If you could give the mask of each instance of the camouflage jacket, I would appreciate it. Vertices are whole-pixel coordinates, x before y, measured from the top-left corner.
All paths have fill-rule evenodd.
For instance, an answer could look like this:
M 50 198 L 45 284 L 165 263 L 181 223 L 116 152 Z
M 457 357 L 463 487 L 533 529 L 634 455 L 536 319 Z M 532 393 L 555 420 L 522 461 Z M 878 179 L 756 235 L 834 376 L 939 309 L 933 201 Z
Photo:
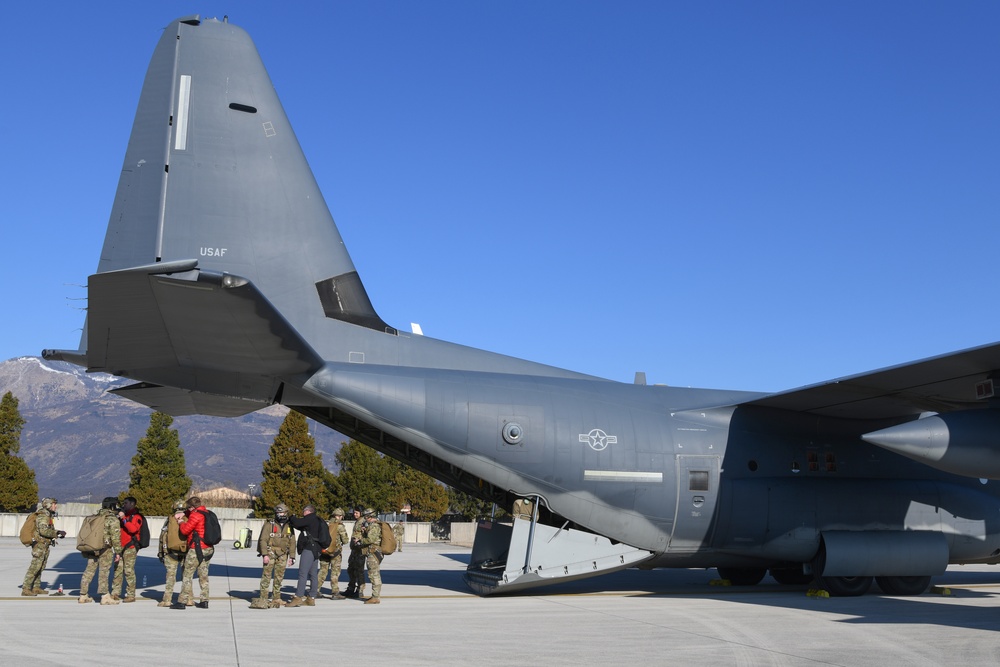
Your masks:
M 271 557 L 295 555 L 295 548 L 294 531 L 289 523 L 282 524 L 271 519 L 265 522 L 258 538 L 258 555 Z
M 363 518 L 357 518 L 354 523 L 350 541 L 353 549 L 360 548 L 360 541 L 362 537 L 364 525 L 364 521 Z M 353 546 L 358 543 L 357 547 Z
M 381 526 L 380 522 L 376 520 L 366 524 L 362 531 L 361 544 L 365 554 L 370 554 L 378 550 L 381 544 Z
M 105 545 L 111 546 L 113 551 L 117 556 L 121 551 L 121 523 L 116 513 L 109 509 L 103 508 L 97 512 L 104 518 L 104 535 Z
M 57 537 L 57 532 L 54 526 L 54 516 L 50 509 L 41 508 L 36 511 L 35 518 L 34 539 L 38 542 L 42 542 L 48 544 Z

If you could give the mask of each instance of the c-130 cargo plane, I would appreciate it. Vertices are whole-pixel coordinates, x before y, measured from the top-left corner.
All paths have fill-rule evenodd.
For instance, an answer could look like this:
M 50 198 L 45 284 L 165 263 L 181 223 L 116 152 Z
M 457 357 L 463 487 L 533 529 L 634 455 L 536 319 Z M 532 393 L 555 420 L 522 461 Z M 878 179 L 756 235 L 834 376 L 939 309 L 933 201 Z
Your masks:
M 734 584 L 756 584 L 769 572 L 779 583 L 818 581 L 833 595 L 862 595 L 875 579 L 885 594 L 918 595 L 951 563 L 1000 563 L 1000 486 L 1000 414 L 994 394 L 1000 343 L 776 394 L 619 383 L 400 331 L 376 314 L 250 37 L 231 23 L 194 16 L 173 21 L 159 40 L 145 79 L 97 271 L 88 281 L 89 310 L 79 350 L 45 350 L 42 356 L 137 380 L 115 393 L 173 415 L 238 416 L 279 402 L 465 492 L 509 508 L 517 498 L 532 500 L 528 518 L 480 525 L 465 580 L 481 595 L 514 591 L 635 567 L 714 567 Z

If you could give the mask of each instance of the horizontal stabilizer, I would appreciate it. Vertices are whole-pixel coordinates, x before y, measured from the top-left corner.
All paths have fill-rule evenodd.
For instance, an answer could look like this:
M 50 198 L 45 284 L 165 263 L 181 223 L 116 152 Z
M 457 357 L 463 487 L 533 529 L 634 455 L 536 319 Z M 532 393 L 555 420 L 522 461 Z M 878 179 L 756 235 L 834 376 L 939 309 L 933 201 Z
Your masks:
M 224 397 L 242 397 L 259 408 L 274 401 L 281 380 L 313 372 L 322 365 L 322 360 L 251 282 L 238 276 L 195 270 L 170 275 L 154 274 L 141 270 L 125 270 L 91 275 L 89 282 L 87 370 L 108 372 L 118 376 L 140 378 L 153 384 L 176 387 L 178 392 L 192 391 Z M 178 395 L 165 396 L 163 388 L 153 391 L 148 387 L 120 392 L 147 405 L 164 402 L 178 409 L 194 409 L 201 405 L 211 408 L 208 415 L 220 410 L 241 414 L 250 410 L 228 399 L 214 399 L 211 407 L 202 399 L 184 398 L 186 408 L 178 404 Z
M 110 390 L 113 393 L 175 417 L 198 414 L 225 417 L 238 417 L 269 406 L 269 402 L 221 396 L 145 383 L 140 383 Z

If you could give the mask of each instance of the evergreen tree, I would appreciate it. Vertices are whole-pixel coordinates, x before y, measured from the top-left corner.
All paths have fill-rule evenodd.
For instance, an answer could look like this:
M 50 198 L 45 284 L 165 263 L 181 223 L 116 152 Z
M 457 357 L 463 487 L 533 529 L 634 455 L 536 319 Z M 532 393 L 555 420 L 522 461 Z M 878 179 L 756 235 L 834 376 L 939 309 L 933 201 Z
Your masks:
M 38 490 L 34 472 L 19 455 L 20 435 L 25 422 L 18 410 L 19 400 L 8 390 L 0 400 L 0 509 L 7 512 L 29 511 L 34 509 L 38 501 Z
M 448 487 L 449 511 L 460 515 L 468 521 L 475 521 L 479 519 L 492 517 L 498 519 L 506 517 L 508 513 L 500 506 L 494 507 L 493 503 L 481 499 L 453 488 Z
M 187 476 L 184 453 L 181 447 L 177 430 L 170 428 L 174 420 L 169 415 L 159 412 L 153 412 L 150 417 L 150 423 L 145 436 L 138 441 L 137 452 L 131 462 L 129 490 L 121 497 L 132 496 L 136 498 L 138 509 L 146 515 L 165 515 L 170 512 L 173 501 L 185 498 L 191 487 L 191 479 Z
M 322 462 L 322 455 L 315 452 L 315 441 L 308 431 L 308 423 L 305 416 L 293 410 L 289 412 L 282 424 L 268 452 L 268 459 L 263 462 L 263 479 L 260 496 L 255 499 L 255 514 L 260 517 L 273 517 L 273 508 L 279 503 L 284 503 L 292 514 L 300 516 L 304 505 L 313 504 L 321 515 L 327 515 L 330 509 L 330 496 L 325 482 L 329 476 Z
M 353 440 L 343 444 L 335 457 L 341 471 L 334 478 L 333 494 L 338 504 L 343 507 L 371 507 L 380 512 L 397 512 L 406 504 L 411 505 L 411 516 L 414 520 L 433 521 L 441 517 L 448 510 L 448 496 L 446 488 L 427 475 L 389 457 L 384 456 L 373 449 L 357 441 Z

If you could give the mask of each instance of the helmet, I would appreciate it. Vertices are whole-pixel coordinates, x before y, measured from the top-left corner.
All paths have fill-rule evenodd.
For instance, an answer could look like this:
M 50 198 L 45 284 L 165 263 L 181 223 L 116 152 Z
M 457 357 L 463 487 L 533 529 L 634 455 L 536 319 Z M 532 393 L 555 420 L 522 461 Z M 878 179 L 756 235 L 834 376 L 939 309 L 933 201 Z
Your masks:
M 338 516 L 342 517 L 346 514 L 345 513 L 343 509 L 338 507 L 333 512 L 333 516 Z
M 43 509 L 51 509 L 57 502 L 56 498 L 47 497 L 42 499 L 40 504 Z
M 117 497 L 105 497 L 102 502 L 102 509 L 106 509 L 113 510 L 117 509 L 118 505 L 118 501 Z
M 184 500 L 175 500 L 172 505 L 172 512 L 184 511 L 186 507 Z
M 376 511 L 372 508 L 366 508 L 363 512 L 363 516 L 367 517 L 374 516 Z
M 274 510 L 276 514 L 282 513 L 287 514 L 288 510 L 286 505 L 282 503 L 279 503 L 279 504 L 275 506 Z

